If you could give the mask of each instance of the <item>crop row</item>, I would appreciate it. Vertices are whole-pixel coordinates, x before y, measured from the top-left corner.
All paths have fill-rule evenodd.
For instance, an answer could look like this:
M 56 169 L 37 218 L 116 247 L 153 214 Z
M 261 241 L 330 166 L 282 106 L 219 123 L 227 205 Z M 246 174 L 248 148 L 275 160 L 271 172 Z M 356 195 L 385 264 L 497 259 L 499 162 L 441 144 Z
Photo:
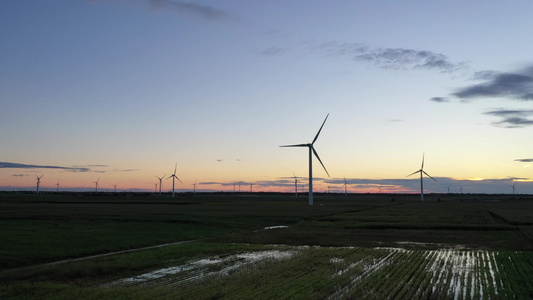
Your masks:
M 157 278 L 152 277 L 147 280 L 116 282 L 108 286 L 128 286 L 126 290 L 134 293 L 136 298 L 166 297 L 177 298 L 222 298 L 271 299 L 275 298 L 308 299 L 421 299 L 433 299 L 437 298 L 452 299 L 502 299 L 531 298 L 533 294 L 533 255 L 529 252 L 500 252 L 444 250 L 408 250 L 392 248 L 345 248 L 295 247 L 279 256 L 247 262 L 243 258 L 232 259 L 216 257 L 205 260 L 203 264 L 191 262 L 188 266 L 176 266 L 178 272 Z M 194 265 L 202 267 L 194 269 Z

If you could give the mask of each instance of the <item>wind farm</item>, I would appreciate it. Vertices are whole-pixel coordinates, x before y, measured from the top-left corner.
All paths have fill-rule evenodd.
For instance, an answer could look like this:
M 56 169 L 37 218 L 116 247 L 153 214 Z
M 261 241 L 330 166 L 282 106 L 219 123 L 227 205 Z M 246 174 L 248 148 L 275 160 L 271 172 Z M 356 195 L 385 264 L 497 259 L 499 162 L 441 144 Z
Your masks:
M 532 299 L 533 293 L 533 105 L 532 17 L 533 2 L 411 1 L 244 1 L 168 0 L 48 1 L 0 0 L 0 28 L 3 32 L 0 60 L 1 138 L 0 171 L 0 299 L 322 299 Z

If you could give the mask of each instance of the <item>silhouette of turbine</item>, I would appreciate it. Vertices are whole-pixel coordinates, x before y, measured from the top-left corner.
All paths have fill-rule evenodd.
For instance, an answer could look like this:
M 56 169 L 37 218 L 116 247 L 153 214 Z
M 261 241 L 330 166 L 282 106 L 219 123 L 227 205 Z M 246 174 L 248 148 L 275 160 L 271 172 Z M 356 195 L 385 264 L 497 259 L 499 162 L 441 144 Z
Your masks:
M 420 179 L 421 201 L 424 201 L 424 197 L 423 182 L 423 174 L 424 174 L 433 180 L 436 181 L 436 180 L 423 170 L 424 164 L 424 153 L 423 155 L 422 164 L 420 170 L 418 170 L 412 173 L 407 176 L 408 177 L 417 173 L 420 173 Z
M 313 205 L 313 186 L 312 165 L 312 161 L 313 153 L 317 159 L 318 159 L 325 171 L 329 178 L 330 176 L 327 170 L 321 160 L 319 156 L 314 147 L 314 145 L 329 115 L 328 113 L 315 137 L 311 143 L 303 144 L 287 145 L 279 146 L 282 147 L 308 147 L 309 151 L 309 205 Z

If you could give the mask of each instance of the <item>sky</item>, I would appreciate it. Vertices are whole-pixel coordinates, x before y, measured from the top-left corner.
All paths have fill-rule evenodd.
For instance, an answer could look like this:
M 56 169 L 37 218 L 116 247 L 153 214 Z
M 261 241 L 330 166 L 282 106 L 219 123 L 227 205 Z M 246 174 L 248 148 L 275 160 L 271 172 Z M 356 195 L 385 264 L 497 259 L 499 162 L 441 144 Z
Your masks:
M 424 169 L 434 180 L 424 177 L 424 191 L 433 193 L 533 193 L 533 41 L 533 1 L 365 1 L 272 0 L 268 1 L 90 0 L 4 0 L 0 2 L 0 190 L 36 190 L 36 177 L 41 175 L 40 190 L 94 190 L 96 180 L 102 190 L 156 191 L 159 177 L 176 173 L 181 182 L 176 181 L 176 191 L 213 191 L 249 191 L 251 182 L 253 191 L 294 191 L 294 175 L 302 192 L 308 183 L 308 148 L 281 148 L 280 145 L 311 143 L 328 114 L 327 119 L 314 146 L 330 177 L 315 157 L 313 161 L 314 191 L 344 192 L 345 181 L 349 192 L 419 192 L 420 176 L 406 176 L 420 169 L 424 156 Z M 172 189 L 172 179 L 164 179 L 162 190 Z

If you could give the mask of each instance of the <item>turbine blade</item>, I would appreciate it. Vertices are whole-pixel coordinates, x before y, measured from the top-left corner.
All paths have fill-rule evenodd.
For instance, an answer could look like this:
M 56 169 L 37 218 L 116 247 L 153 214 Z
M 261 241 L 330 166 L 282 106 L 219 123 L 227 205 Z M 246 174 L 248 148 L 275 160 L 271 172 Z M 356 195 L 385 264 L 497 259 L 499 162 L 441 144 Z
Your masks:
M 329 113 L 328 113 L 325 119 L 316 135 L 311 144 L 315 144 L 314 143 L 317 139 L 327 119 L 329 115 Z
M 316 151 L 314 148 L 315 147 L 311 147 L 312 150 L 314 154 L 321 164 L 328 176 L 329 178 L 330 176 L 322 161 L 321 160 Z
M 183 183 L 176 175 L 176 178 L 179 182 L 183 184 Z
M 432 177 L 427 173 L 425 171 L 421 171 L 430 178 L 434 180 L 436 182 L 438 181 Z
M 278 147 L 308 147 L 308 144 L 296 144 L 292 145 L 284 145 Z
M 175 165 L 175 170 L 173 174 L 176 174 L 177 166 L 177 161 Z
M 417 171 L 416 171 L 406 176 L 407 177 L 411 176 L 422 171 L 423 170 L 419 170 Z
M 424 163 L 424 159 L 425 153 L 423 153 L 423 157 L 422 161 L 421 170 L 423 170 Z

